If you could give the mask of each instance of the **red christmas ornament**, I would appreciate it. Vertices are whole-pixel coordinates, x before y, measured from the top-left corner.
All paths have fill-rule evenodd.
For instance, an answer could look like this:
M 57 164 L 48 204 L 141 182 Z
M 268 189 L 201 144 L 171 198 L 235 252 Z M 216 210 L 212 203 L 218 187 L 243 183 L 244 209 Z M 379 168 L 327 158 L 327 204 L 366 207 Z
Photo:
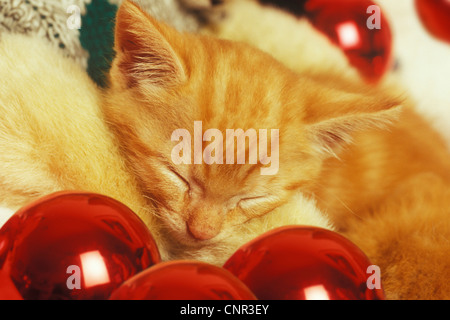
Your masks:
M 55 299 L 108 299 L 112 291 L 118 287 L 127 279 L 160 261 L 160 254 L 148 229 L 134 213 L 124 205 L 110 198 L 90 193 L 66 193 L 54 194 L 37 201 L 18 211 L 0 230 L 0 271 L 3 275 L 3 279 L 0 283 L 0 291 L 12 292 L 16 290 L 24 299 L 42 300 Z
M 415 4 L 420 18 L 421 18 L 422 22 L 429 32 L 438 38 L 445 41 L 450 42 L 450 0 L 416 0 Z
M 369 289 L 367 283 L 371 274 L 367 274 L 367 269 L 371 265 L 367 257 L 350 241 L 336 233 L 323 229 L 311 227 L 283 227 L 267 233 L 257 238 L 240 248 L 226 263 L 224 267 L 235 275 L 252 290 L 259 300 L 379 300 L 384 299 L 383 289 Z
M 375 5 L 372 1 L 366 0 L 309 0 L 305 6 L 306 17 L 309 19 L 313 26 L 325 34 L 333 43 L 341 48 L 346 55 L 350 62 L 368 82 L 375 82 L 379 81 L 391 66 L 392 60 L 392 35 L 388 21 L 382 13 L 380 7 Z
M 22 296 L 20 294 L 14 284 L 8 276 L 2 272 L 0 272 L 0 301 L 3 300 L 23 300 Z
M 146 270 L 127 281 L 111 295 L 110 300 L 255 300 L 254 294 L 239 280 L 233 275 L 225 269 L 204 263 L 191 261 L 173 261 L 159 264 Z

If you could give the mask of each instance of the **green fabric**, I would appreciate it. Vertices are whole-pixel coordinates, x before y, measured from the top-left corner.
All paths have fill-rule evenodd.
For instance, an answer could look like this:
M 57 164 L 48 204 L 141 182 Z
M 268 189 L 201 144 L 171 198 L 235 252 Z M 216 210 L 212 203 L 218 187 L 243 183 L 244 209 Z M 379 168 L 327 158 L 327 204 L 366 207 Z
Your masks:
M 114 32 L 115 16 L 118 9 L 116 5 L 110 3 L 106 0 L 95 0 L 86 6 L 86 14 L 82 16 L 82 26 L 80 32 L 80 42 L 84 49 L 89 52 L 88 67 L 87 71 L 90 76 L 99 86 L 103 87 L 107 86 L 107 74 L 110 68 L 114 55 L 113 47 L 114 45 Z

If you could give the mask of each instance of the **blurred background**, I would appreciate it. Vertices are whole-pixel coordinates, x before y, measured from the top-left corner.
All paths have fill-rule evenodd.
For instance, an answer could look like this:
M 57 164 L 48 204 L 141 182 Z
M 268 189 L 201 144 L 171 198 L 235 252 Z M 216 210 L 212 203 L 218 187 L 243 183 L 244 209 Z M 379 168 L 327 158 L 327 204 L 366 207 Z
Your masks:
M 383 8 L 393 31 L 394 54 L 399 63 L 398 73 L 402 82 L 416 101 L 418 109 L 430 119 L 435 126 L 446 138 L 450 145 L 450 42 L 441 41 L 426 30 L 419 17 L 414 0 L 377 0 L 376 2 Z

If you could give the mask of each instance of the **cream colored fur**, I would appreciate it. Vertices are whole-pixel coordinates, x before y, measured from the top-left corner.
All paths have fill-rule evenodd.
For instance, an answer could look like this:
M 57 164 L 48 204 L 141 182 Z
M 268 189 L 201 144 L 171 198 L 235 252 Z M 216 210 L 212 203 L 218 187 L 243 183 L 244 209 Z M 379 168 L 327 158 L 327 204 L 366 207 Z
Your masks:
M 331 44 L 327 37 L 318 31 L 306 19 L 299 19 L 283 10 L 268 6 L 264 6 L 253 0 L 226 0 L 223 8 L 217 8 L 226 12 L 224 19 L 214 21 L 201 30 L 206 34 L 211 34 L 224 39 L 239 41 L 252 45 L 270 54 L 290 68 L 300 73 L 310 72 L 316 68 L 321 71 L 328 69 L 339 70 L 341 74 L 350 77 L 359 77 L 356 71 L 348 67 L 347 59 L 341 50 Z
M 77 64 L 61 56 L 42 40 L 18 35 L 10 35 L 4 34 L 0 43 L 0 206 L 15 209 L 42 196 L 61 190 L 75 190 L 96 192 L 108 195 L 126 204 L 139 214 L 144 221 L 151 225 L 152 215 L 142 196 L 137 193 L 134 178 L 128 172 L 120 156 L 112 134 L 108 131 L 102 117 L 101 104 L 101 93 L 88 76 Z M 156 235 L 158 230 L 152 230 Z M 33 48 L 32 55 L 29 48 Z

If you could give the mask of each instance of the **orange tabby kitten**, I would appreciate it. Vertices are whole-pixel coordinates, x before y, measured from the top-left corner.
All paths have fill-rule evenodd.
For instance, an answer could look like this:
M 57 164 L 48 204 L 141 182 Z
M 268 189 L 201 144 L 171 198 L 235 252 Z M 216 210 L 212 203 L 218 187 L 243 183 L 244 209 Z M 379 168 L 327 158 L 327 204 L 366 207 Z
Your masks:
M 428 298 L 449 297 L 450 287 L 442 278 L 449 274 L 447 268 L 450 260 L 444 256 L 449 247 L 449 203 L 450 157 L 441 139 L 398 95 L 344 80 L 324 71 L 324 77 L 316 70 L 299 75 L 287 69 L 267 55 L 244 45 L 205 37 L 182 35 L 148 17 L 128 1 L 119 11 L 116 38 L 117 56 L 111 72 L 111 88 L 108 93 L 105 111 L 108 121 L 122 142 L 129 163 L 139 179 L 142 192 L 154 201 L 170 233 L 184 245 L 200 246 L 221 237 L 225 230 L 271 211 L 287 201 L 294 190 L 302 190 L 316 197 L 321 208 L 332 217 L 339 229 L 357 243 L 382 270 L 388 298 Z M 185 128 L 194 136 L 193 121 L 202 121 L 204 128 L 216 128 L 222 131 L 233 128 L 280 129 L 279 174 L 263 177 L 254 165 L 174 165 L 169 156 L 175 144 L 170 140 L 174 130 Z
M 388 97 L 380 98 L 375 91 L 370 94 L 352 93 L 326 88 L 319 82 L 309 77 L 302 77 L 291 71 L 266 54 L 248 46 L 203 36 L 181 34 L 151 18 L 130 2 L 126 2 L 118 11 L 116 37 L 116 58 L 111 69 L 111 87 L 107 93 L 104 111 L 107 122 L 117 135 L 129 164 L 139 181 L 143 193 L 154 202 L 172 237 L 178 240 L 177 246 L 201 246 L 226 236 L 231 228 L 268 213 L 288 201 L 299 188 L 311 182 L 320 172 L 322 159 L 331 156 L 336 145 L 348 139 L 351 132 L 372 127 L 383 127 L 399 116 L 398 102 Z M 186 129 L 194 136 L 194 121 L 202 121 L 204 130 L 214 128 L 224 132 L 228 129 L 279 129 L 279 172 L 275 175 L 260 175 L 260 165 L 190 164 L 175 165 L 171 157 L 174 146 L 172 135 L 178 128 Z M 308 107 L 321 95 L 335 109 L 335 114 L 330 113 L 328 119 L 316 118 L 315 111 Z M 247 143 L 248 154 L 252 147 Z
M 335 223 L 365 250 L 386 276 L 386 291 L 390 297 L 442 297 L 450 292 L 447 283 L 438 284 L 445 261 L 445 237 L 450 234 L 443 206 L 448 197 L 443 178 L 448 179 L 448 158 L 438 137 L 406 106 L 402 107 L 397 95 L 356 83 L 348 83 L 328 77 L 320 78 L 317 72 L 298 75 L 267 54 L 245 45 L 203 36 L 182 34 L 150 17 L 129 1 L 125 1 L 118 11 L 115 48 L 117 53 L 110 75 L 111 87 L 104 94 L 101 115 L 117 139 L 112 139 L 100 124 L 94 121 L 102 134 L 95 141 L 109 152 L 113 170 L 109 176 L 105 159 L 98 157 L 99 177 L 94 176 L 94 182 L 85 182 L 93 162 L 89 153 L 72 150 L 84 163 L 77 166 L 74 156 L 61 157 L 74 169 L 68 176 L 81 172 L 78 182 L 66 183 L 67 177 L 58 167 L 43 168 L 42 183 L 51 175 L 54 182 L 47 190 L 62 188 L 68 185 L 86 186 L 95 191 L 105 190 L 129 201 L 131 207 L 143 217 L 149 214 L 150 227 L 154 229 L 165 258 L 193 257 L 220 264 L 230 252 L 230 247 L 223 249 L 229 239 L 234 239 L 233 247 L 277 225 L 312 222 L 323 227 L 332 227 L 320 213 L 308 206 L 297 208 L 307 202 L 292 202 L 300 191 L 316 196 L 321 207 L 334 218 Z M 229 129 L 279 130 L 279 143 L 269 139 L 268 149 L 279 148 L 278 174 L 262 175 L 260 169 L 268 166 L 260 155 L 256 164 L 190 164 L 175 164 L 172 155 L 177 142 L 173 141 L 173 133 L 182 128 L 196 139 L 195 121 L 202 121 L 203 130 L 216 129 L 224 133 Z M 417 226 L 416 243 L 421 236 L 427 237 L 422 248 L 413 242 L 414 252 L 401 237 L 401 229 L 414 238 L 411 230 L 420 215 L 414 211 L 429 200 L 430 218 L 420 218 L 428 226 Z M 246 142 L 247 161 L 256 147 L 260 152 L 261 146 Z M 80 140 L 73 136 L 75 144 L 86 143 L 86 147 L 95 150 L 95 144 L 88 139 Z M 222 155 L 225 159 L 228 148 L 237 149 L 236 145 L 224 143 Z M 438 268 L 422 278 L 413 272 L 429 271 L 433 267 Z M 156 217 L 148 210 L 141 211 L 141 205 L 156 208 Z M 189 144 L 192 158 L 197 156 L 198 148 Z M 114 175 L 116 171 L 125 179 L 126 188 Z M 95 107 L 85 120 L 98 117 Z M 360 216 L 364 223 L 359 225 L 351 217 Z M 440 248 L 423 259 L 429 248 Z M 200 152 L 206 150 L 214 141 L 204 143 Z M 88 136 L 95 137 L 95 131 L 86 127 Z M 116 157 L 116 151 L 124 155 L 125 163 Z M 344 203 L 353 212 L 349 215 L 342 207 Z M 218 159 L 218 147 L 210 156 Z M 63 166 L 56 158 L 45 165 L 56 163 Z M 424 291 L 432 285 L 436 292 Z M 420 172 L 435 172 L 421 177 Z M 40 155 L 31 153 L 37 162 Z M 0 173 L 0 183 L 6 181 Z M 110 180 L 115 184 L 104 187 Z
M 126 1 L 118 15 L 117 48 L 120 68 L 127 73 L 114 73 L 112 88 L 109 93 L 102 93 L 77 64 L 51 48 L 45 40 L 14 34 L 2 34 L 0 41 L 0 228 L 15 210 L 40 197 L 62 190 L 79 190 L 99 193 L 118 199 L 136 212 L 147 225 L 155 237 L 163 259 L 196 259 L 221 265 L 242 245 L 264 232 L 279 226 L 297 224 L 331 228 L 329 221 L 315 206 L 314 202 L 297 192 L 277 204 L 274 199 L 264 202 L 251 197 L 269 195 L 271 185 L 263 185 L 270 180 L 245 175 L 252 166 L 236 165 L 235 174 L 240 175 L 245 188 L 235 185 L 232 179 L 224 183 L 226 176 L 216 175 L 215 185 L 223 187 L 223 193 L 207 202 L 197 201 L 196 215 L 191 213 L 190 229 L 188 234 L 184 207 L 177 207 L 178 213 L 165 214 L 165 208 L 179 204 L 186 186 L 181 179 L 168 169 L 175 166 L 171 158 L 171 149 L 176 145 L 163 133 L 185 126 L 190 129 L 194 123 L 184 119 L 182 112 L 193 95 L 187 92 L 184 97 L 168 98 L 177 93 L 169 88 L 176 75 L 171 68 L 175 55 L 167 41 L 184 36 L 144 15 L 135 5 Z M 138 28 L 144 28 L 143 38 L 153 46 L 149 52 L 143 44 L 144 55 L 148 54 L 143 71 L 145 75 L 154 74 L 128 93 L 128 82 L 124 88 L 121 79 L 133 82 L 133 76 L 141 75 L 134 62 L 142 59 L 139 49 L 135 50 L 128 66 L 121 48 L 128 51 L 134 47 L 132 34 L 135 29 L 127 25 L 131 22 Z M 207 215 L 206 210 L 228 208 L 230 223 L 203 232 L 201 222 L 194 219 Z M 112 121 L 111 125 L 121 130 L 115 136 L 106 124 Z M 126 163 L 123 154 L 129 159 L 141 162 L 142 168 L 132 163 Z M 190 233 L 204 239 L 219 233 L 210 240 L 196 240 Z M 142 191 L 142 186 L 153 186 L 154 192 Z M 152 154 L 162 153 L 168 149 L 164 157 L 151 157 Z M 192 183 L 191 192 L 202 194 Z M 186 45 L 196 37 L 186 35 Z M 232 210 L 240 200 L 241 210 Z M 195 89 L 196 83 L 192 82 L 193 89 L 203 90 L 201 84 Z M 227 43 L 228 50 L 235 50 L 232 43 Z M 124 118 L 116 119 L 118 112 L 123 112 Z M 107 105 L 101 109 L 105 95 Z M 237 122 L 230 124 L 230 128 L 239 126 Z M 214 44 L 213 40 L 199 40 L 208 43 Z M 29 47 L 33 47 L 33 55 L 29 55 Z M 139 129 L 139 138 L 132 136 Z M 166 30 L 167 40 L 160 32 Z M 194 69 L 202 64 L 192 63 Z M 182 99 L 172 106 L 176 98 Z M 133 98 L 127 101 L 127 94 Z

